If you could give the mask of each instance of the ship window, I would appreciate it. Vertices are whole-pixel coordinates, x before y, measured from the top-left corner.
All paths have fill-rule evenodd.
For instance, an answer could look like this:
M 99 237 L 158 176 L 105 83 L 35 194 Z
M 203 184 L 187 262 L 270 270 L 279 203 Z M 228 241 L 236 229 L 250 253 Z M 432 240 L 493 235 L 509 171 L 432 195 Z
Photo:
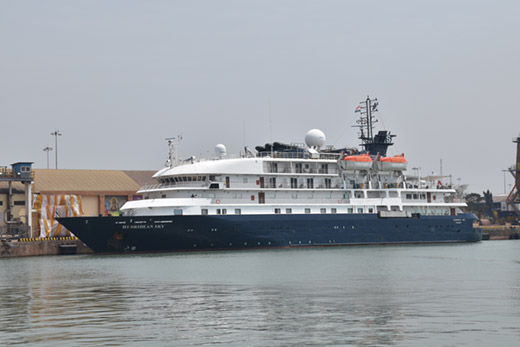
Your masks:
M 327 188 L 331 188 L 331 179 L 329 178 L 325 178 L 325 187 Z
M 320 211 L 320 213 L 325 214 L 326 212 L 326 208 L 321 208 Z
M 420 197 L 422 199 L 426 199 L 426 194 L 421 194 Z
M 336 214 L 337 213 L 337 209 L 335 208 L 331 208 L 331 212 L 332 214 Z
M 305 208 L 305 212 L 306 214 L 310 214 L 311 213 L 311 209 L 309 208 Z
M 290 208 L 286 208 L 286 214 L 291 214 L 292 213 L 292 209 Z
M 347 211 L 347 213 L 352 214 L 353 212 L 353 208 L 348 208 Z
M 192 177 L 190 175 L 188 178 L 187 176 L 187 181 L 190 182 L 192 181 Z
M 174 209 L 174 215 L 181 215 L 183 214 L 183 210 L 181 209 Z
M 347 192 L 348 193 L 344 193 L 343 196 L 344 199 L 349 199 L 349 193 Z
M 362 214 L 363 212 L 363 208 L 358 208 L 357 211 L 358 214 Z
M 166 198 L 166 195 L 164 194 L 160 197 L 165 198 Z
M 295 194 L 290 195 L 292 196 L 292 199 L 296 199 L 299 197 L 297 196 L 299 195 Z
M 216 211 L 217 215 L 223 214 L 221 212 L 221 209 L 216 209 Z
M 280 214 L 281 213 L 281 209 L 279 208 L 275 208 L 274 210 L 275 214 Z
M 418 199 L 418 194 L 413 194 L 413 199 Z
M 201 209 L 201 215 L 208 215 L 208 209 Z
M 406 194 L 406 199 L 412 199 L 412 194 Z
M 182 179 L 185 183 L 188 179 L 186 176 L 183 176 Z
M 243 177 L 243 183 L 248 183 L 248 178 L 247 177 Z
M 241 209 L 235 209 L 235 213 L 236 215 L 240 215 L 241 213 Z
M 209 178 L 210 181 L 215 181 L 215 176 L 214 175 L 210 175 Z
M 222 209 L 222 213 L 223 215 L 227 214 L 227 209 Z
M 374 209 L 372 208 L 370 208 L 368 209 L 369 213 L 373 213 Z
M 219 184 L 217 183 L 211 183 L 209 188 L 212 189 L 219 189 Z
M 272 193 L 273 194 L 269 194 L 268 197 L 272 199 L 276 198 L 276 194 Z
M 301 163 L 298 163 L 295 165 L 296 173 L 302 173 L 302 165 Z
M 312 189 L 314 188 L 314 182 L 313 178 L 308 178 L 307 181 L 307 188 Z

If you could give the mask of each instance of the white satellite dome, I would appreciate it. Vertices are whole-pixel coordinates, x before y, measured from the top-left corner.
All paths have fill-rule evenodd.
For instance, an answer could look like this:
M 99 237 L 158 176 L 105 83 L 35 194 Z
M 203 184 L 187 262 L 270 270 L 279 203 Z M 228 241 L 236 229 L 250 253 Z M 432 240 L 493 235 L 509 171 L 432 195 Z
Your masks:
M 220 157 L 226 156 L 226 149 L 225 145 L 221 144 L 217 144 L 215 147 L 215 154 Z
M 305 142 L 308 147 L 321 147 L 325 144 L 326 140 L 325 134 L 322 131 L 318 129 L 311 129 L 313 130 L 308 131 L 305 137 Z

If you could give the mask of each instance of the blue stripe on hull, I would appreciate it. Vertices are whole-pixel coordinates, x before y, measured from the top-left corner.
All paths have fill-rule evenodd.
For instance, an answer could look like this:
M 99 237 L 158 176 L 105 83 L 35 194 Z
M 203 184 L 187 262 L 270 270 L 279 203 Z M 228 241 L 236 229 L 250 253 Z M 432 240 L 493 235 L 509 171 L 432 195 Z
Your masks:
M 472 242 L 481 240 L 481 230 L 473 228 L 474 215 L 470 214 L 454 216 L 422 216 L 418 218 L 380 218 L 376 215 L 329 215 L 231 215 L 211 216 L 164 216 L 142 217 L 88 217 L 58 218 L 60 222 L 97 253 L 134 251 L 141 252 L 181 251 L 254 248 L 317 246 L 371 244 L 431 243 L 454 242 Z

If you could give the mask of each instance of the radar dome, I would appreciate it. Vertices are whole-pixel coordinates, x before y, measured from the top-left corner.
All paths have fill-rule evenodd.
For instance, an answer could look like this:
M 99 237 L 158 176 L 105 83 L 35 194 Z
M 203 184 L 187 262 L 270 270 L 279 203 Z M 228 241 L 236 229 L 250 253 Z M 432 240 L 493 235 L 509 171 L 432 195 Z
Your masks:
M 305 142 L 308 147 L 321 147 L 325 144 L 326 140 L 325 134 L 322 131 L 318 129 L 311 129 L 313 130 L 308 131 L 305 137 Z
M 215 147 L 215 154 L 220 157 L 222 157 L 226 155 L 226 149 L 225 145 L 221 144 L 217 144 Z

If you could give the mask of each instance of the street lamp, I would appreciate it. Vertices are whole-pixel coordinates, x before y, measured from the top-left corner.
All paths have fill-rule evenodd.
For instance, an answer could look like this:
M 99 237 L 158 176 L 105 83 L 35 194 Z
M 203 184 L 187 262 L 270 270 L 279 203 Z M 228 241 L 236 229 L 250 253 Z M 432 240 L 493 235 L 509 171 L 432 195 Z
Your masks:
M 51 133 L 51 136 L 55 136 L 55 161 L 56 169 L 58 169 L 58 147 L 57 140 L 58 136 L 62 136 L 61 132 L 60 134 L 58 129 L 55 132 Z
M 49 152 L 53 150 L 53 148 L 47 146 L 47 147 L 44 148 L 43 151 L 47 152 L 47 169 L 49 169 Z
M 504 196 L 506 193 L 506 172 L 510 171 L 508 170 L 502 170 L 502 171 L 504 174 Z

